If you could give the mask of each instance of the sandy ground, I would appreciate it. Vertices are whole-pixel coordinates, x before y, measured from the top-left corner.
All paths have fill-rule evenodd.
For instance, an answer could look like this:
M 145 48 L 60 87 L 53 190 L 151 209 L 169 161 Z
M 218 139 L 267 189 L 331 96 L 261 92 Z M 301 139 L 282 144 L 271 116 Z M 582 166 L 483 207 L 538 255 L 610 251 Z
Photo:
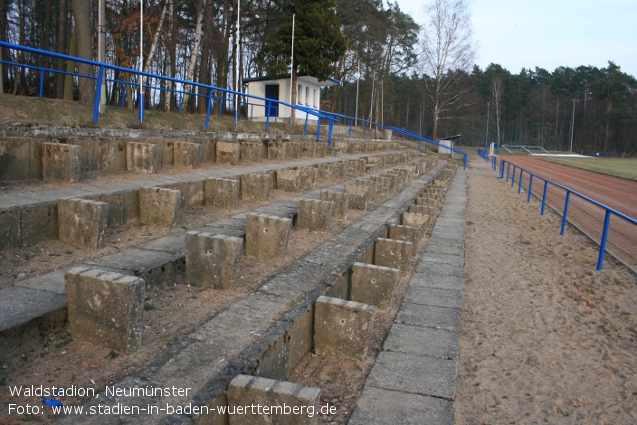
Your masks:
M 564 236 L 559 235 L 560 218 L 552 212 L 540 217 L 538 200 L 526 204 L 526 197 L 496 178 L 483 160 L 476 158 L 472 163 L 468 184 L 467 225 L 462 316 L 455 415 L 455 424 L 515 424 L 538 423 L 565 424 L 637 424 L 637 279 L 624 266 L 610 259 L 606 260 L 603 272 L 595 271 L 598 247 L 576 230 L 569 228 Z

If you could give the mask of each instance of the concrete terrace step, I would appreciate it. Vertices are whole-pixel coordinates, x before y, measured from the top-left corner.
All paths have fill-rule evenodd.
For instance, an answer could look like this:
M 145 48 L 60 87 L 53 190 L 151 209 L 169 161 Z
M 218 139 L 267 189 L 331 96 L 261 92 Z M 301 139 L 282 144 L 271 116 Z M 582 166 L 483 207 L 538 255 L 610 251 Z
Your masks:
M 50 331 L 54 331 L 65 325 L 66 309 L 64 273 L 72 267 L 17 282 L 14 287 L 0 289 L 0 355 L 8 355 L 23 350 L 46 335 Z M 144 278 L 149 287 L 161 286 L 178 279 L 183 279 L 185 270 L 185 231 L 99 258 L 85 261 L 85 265 Z M 210 223 L 196 230 L 244 238 L 246 229 L 245 218 L 248 213 L 262 214 L 293 218 L 296 213 L 298 196 L 277 203 L 257 208 L 251 211 L 238 214 L 230 218 Z M 314 190 L 301 195 L 301 198 L 318 199 L 320 190 Z M 340 259 L 330 255 L 322 260 L 327 264 Z M 342 189 L 346 183 L 333 185 L 331 190 Z M 244 172 L 246 168 L 237 170 L 227 170 L 239 175 Z
M 434 228 L 430 242 L 411 280 L 401 307 L 383 345 L 384 350 L 379 355 L 366 381 L 363 393 L 349 422 L 350 425 L 390 425 L 453 424 L 453 413 L 457 372 L 458 343 L 462 297 L 462 276 L 464 261 L 464 242 L 467 172 L 459 169 L 447 194 L 447 198 Z
M 445 166 L 440 164 L 417 180 L 411 181 L 406 188 L 306 256 L 287 267 L 253 293 L 231 305 L 178 343 L 161 352 L 144 367 L 113 385 L 121 389 L 183 387 L 185 381 L 192 390 L 187 397 L 160 396 L 127 398 L 108 396 L 103 393 L 85 403 L 85 408 L 98 405 L 107 406 L 124 405 L 137 406 L 187 405 L 213 407 L 225 404 L 225 392 L 231 380 L 238 374 L 247 374 L 275 379 L 285 379 L 298 360 L 311 349 L 313 305 L 319 296 L 341 291 L 340 286 L 347 285 L 346 271 L 366 253 L 375 240 L 384 235 L 388 225 L 396 222 L 404 211 Z M 211 411 L 209 415 L 177 415 L 167 416 L 165 411 L 158 414 L 89 416 L 79 417 L 68 416 L 60 419 L 60 423 L 98 423 L 102 424 L 153 423 L 226 423 L 227 417 Z M 308 193 L 306 197 L 317 197 L 317 191 Z
M 241 168 L 201 168 L 191 171 L 175 174 L 128 175 L 132 178 L 124 181 L 102 184 L 96 180 L 86 183 L 77 184 L 69 188 L 35 191 L 26 191 L 0 196 L 0 249 L 27 246 L 31 246 L 41 241 L 58 238 L 58 225 L 57 202 L 59 198 L 74 197 L 106 202 L 110 203 L 109 226 L 124 223 L 139 216 L 137 192 L 141 187 L 150 186 L 182 190 L 182 205 L 200 205 L 203 198 L 203 184 L 206 178 L 235 178 L 245 173 L 259 173 L 326 163 L 331 163 L 391 153 L 397 153 L 400 151 L 374 150 L 368 152 L 350 153 L 342 157 L 329 156 L 274 162 L 265 160 L 256 164 L 240 163 Z M 8 149 L 11 145 L 10 141 L 0 141 L 0 146 Z M 349 146 L 348 142 L 338 142 Z M 380 147 L 382 142 L 374 142 Z

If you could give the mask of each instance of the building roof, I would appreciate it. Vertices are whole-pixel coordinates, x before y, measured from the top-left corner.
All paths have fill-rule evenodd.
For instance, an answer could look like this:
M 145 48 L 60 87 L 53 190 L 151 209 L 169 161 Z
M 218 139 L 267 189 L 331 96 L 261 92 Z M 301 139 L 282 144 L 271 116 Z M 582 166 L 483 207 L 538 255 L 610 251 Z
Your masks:
M 324 86 L 332 86 L 342 84 L 338 80 L 331 78 L 325 81 L 320 81 L 315 77 L 309 76 L 305 74 L 297 74 L 297 81 L 303 81 L 317 85 Z M 290 74 L 288 74 L 277 78 L 265 77 L 258 77 L 246 79 L 245 78 L 244 83 L 257 82 L 274 81 L 281 80 L 290 79 Z

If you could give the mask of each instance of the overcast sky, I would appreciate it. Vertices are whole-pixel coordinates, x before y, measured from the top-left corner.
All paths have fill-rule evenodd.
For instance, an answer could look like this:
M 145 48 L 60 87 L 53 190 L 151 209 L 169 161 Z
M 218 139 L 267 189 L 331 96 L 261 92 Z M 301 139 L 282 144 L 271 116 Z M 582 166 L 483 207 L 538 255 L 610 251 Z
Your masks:
M 498 63 L 513 73 L 518 73 L 523 67 L 533 69 L 537 66 L 552 71 L 559 66 L 576 67 L 582 65 L 605 67 L 611 59 L 625 72 L 637 77 L 637 0 L 533 0 L 529 1 L 509 0 L 473 0 L 471 4 L 474 36 L 478 44 L 478 65 L 484 69 L 489 63 Z M 422 7 L 428 0 L 396 0 L 403 11 L 410 14 L 419 23 L 422 19 Z

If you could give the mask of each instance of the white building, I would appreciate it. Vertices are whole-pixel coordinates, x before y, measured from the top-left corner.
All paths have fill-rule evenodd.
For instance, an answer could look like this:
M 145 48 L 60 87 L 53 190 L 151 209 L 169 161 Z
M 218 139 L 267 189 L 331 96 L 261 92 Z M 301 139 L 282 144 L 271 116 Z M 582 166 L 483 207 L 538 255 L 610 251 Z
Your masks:
M 278 79 L 273 79 L 266 77 L 255 78 L 243 80 L 247 87 L 245 93 L 267 99 L 278 100 L 289 104 L 291 99 L 291 80 L 289 76 Z M 339 85 L 339 81 L 331 78 L 326 81 L 320 81 L 314 77 L 298 75 L 297 80 L 297 97 L 296 104 L 303 107 L 319 111 L 321 103 L 321 87 Z M 247 97 L 247 114 L 249 118 L 258 121 L 264 121 L 268 115 L 271 121 L 287 121 L 290 116 L 290 107 L 273 102 L 266 108 L 265 101 Z M 317 120 L 316 116 L 296 110 L 295 116 L 297 121 L 304 122 L 307 116 L 308 120 Z

